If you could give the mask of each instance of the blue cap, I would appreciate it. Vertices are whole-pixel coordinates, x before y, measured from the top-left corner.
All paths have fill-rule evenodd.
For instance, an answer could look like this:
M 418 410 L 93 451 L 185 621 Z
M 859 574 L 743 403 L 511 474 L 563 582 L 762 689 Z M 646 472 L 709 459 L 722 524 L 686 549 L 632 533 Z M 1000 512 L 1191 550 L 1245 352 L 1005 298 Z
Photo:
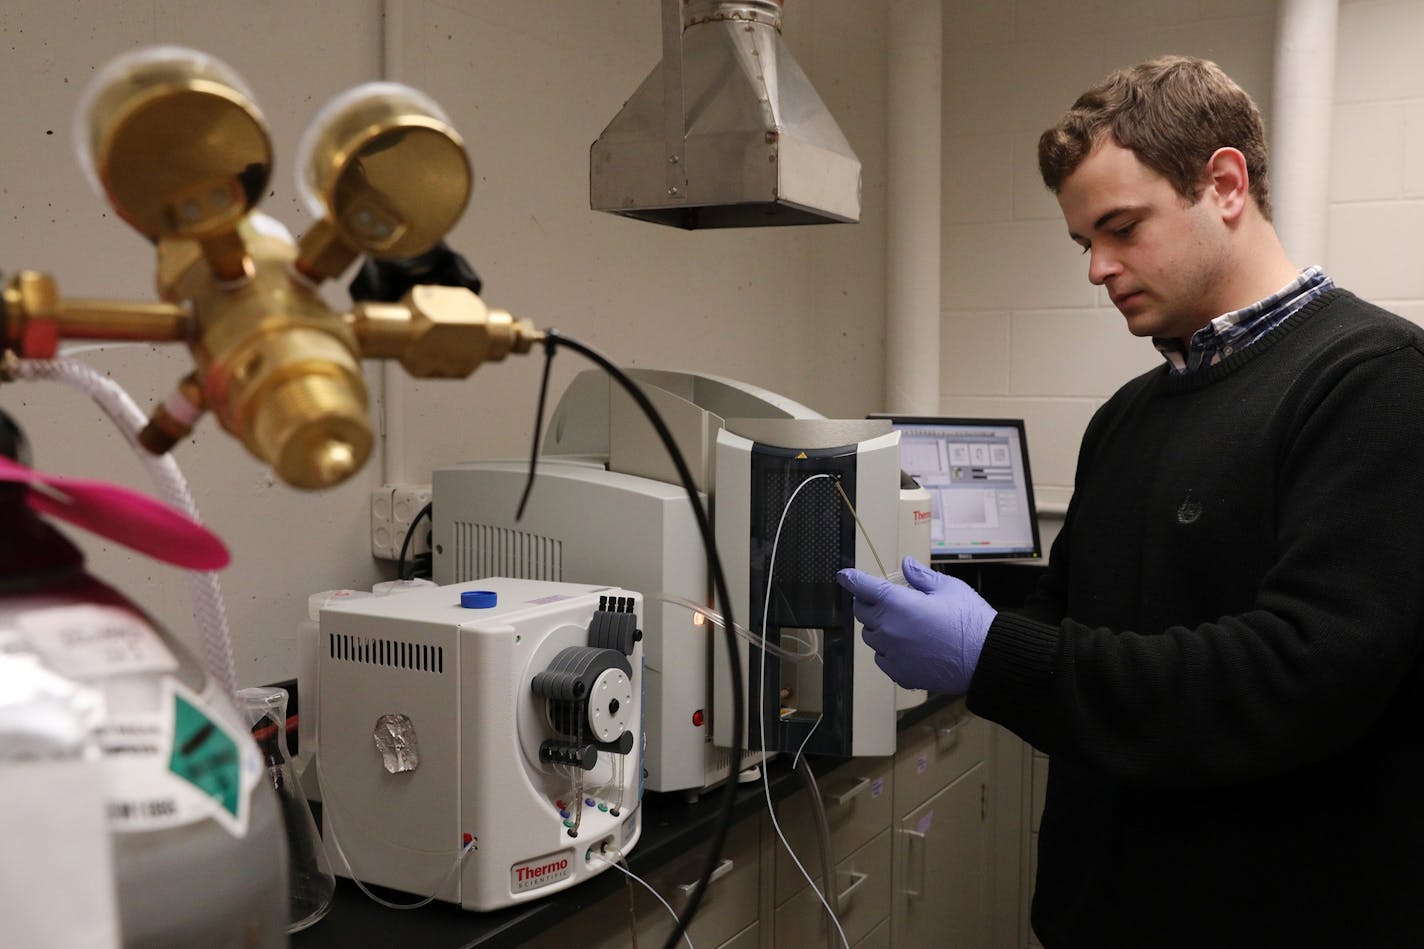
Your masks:
M 460 606 L 469 609 L 483 609 L 492 608 L 497 605 L 497 592 L 490 590 L 470 590 L 461 592 Z

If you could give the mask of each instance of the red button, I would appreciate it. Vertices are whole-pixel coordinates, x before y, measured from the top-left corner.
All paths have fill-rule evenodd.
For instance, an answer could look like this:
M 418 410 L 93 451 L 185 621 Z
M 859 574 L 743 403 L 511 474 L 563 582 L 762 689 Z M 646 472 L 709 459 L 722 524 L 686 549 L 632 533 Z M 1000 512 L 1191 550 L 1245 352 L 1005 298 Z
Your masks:
M 701 727 L 704 723 L 704 714 L 702 710 L 696 710 L 692 717 L 692 723 L 697 727 Z

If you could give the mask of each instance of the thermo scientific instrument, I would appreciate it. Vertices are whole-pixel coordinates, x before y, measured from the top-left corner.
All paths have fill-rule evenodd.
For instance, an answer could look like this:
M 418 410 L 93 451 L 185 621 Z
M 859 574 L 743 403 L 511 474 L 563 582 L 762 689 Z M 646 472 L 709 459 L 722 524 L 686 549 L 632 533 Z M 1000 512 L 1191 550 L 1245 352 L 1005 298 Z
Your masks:
M 437 469 L 432 474 L 434 570 L 436 582 L 451 583 L 492 575 L 591 583 L 612 583 L 647 594 L 664 593 L 710 607 L 711 587 L 692 510 L 652 432 L 631 403 L 598 373 L 586 372 L 573 379 L 552 414 L 531 502 L 520 521 L 514 517 L 528 473 L 528 459 L 467 462 Z M 728 742 L 713 739 L 718 710 L 713 680 L 712 640 L 721 638 L 686 605 L 645 601 L 647 668 L 647 786 L 652 790 L 696 793 L 729 777 Z M 818 421 L 823 417 L 804 405 L 750 384 L 703 373 L 639 368 L 627 370 L 663 414 L 687 458 L 704 497 L 717 493 L 715 457 L 716 436 L 731 417 Z M 905 553 L 927 560 L 929 547 L 929 494 L 910 481 L 888 489 L 898 498 L 896 540 L 880 554 L 897 562 Z M 923 703 L 926 693 L 895 688 L 896 710 Z M 744 756 L 744 766 L 757 763 L 759 753 Z M 746 626 L 748 615 L 735 613 Z
M 260 781 L 261 759 L 226 691 L 177 636 L 156 625 L 140 606 L 87 572 L 82 552 L 39 512 L 63 518 L 167 562 L 195 566 L 187 557 L 202 540 L 158 529 L 170 520 L 156 504 L 115 485 L 44 475 L 20 463 L 28 455 L 18 428 L 0 411 L 0 613 L 0 808 L 8 855 L 0 863 L 0 898 L 6 946 L 275 947 L 287 945 L 287 885 L 282 822 L 275 794 Z
M 531 502 L 520 521 L 514 517 L 528 473 L 528 459 L 469 462 L 437 469 L 432 474 L 434 574 L 437 583 L 453 583 L 490 575 L 617 585 L 647 594 L 665 593 L 710 608 L 711 583 L 694 514 L 662 447 L 632 402 L 599 372 L 583 372 L 570 383 L 551 416 Z M 700 790 L 726 779 L 731 771 L 728 748 L 712 744 L 711 640 L 721 635 L 685 605 L 646 601 L 647 709 L 647 786 L 654 791 Z M 666 419 L 705 499 L 713 491 L 712 446 L 726 415 L 816 418 L 813 409 L 749 384 L 706 374 L 640 368 L 627 370 Z M 755 765 L 760 756 L 744 757 L 743 766 Z
M 887 568 L 882 557 L 898 549 L 900 464 L 898 435 L 886 420 L 730 420 L 717 439 L 718 502 L 715 513 L 717 541 L 726 570 L 735 615 L 747 617 L 748 627 L 770 644 L 784 646 L 793 641 L 819 643 L 820 663 L 786 663 L 754 643 L 738 641 L 739 656 L 732 657 L 720 641 L 713 642 L 719 705 L 732 701 L 722 669 L 735 660 L 747 671 L 748 749 L 856 756 L 893 754 L 896 746 L 896 686 L 875 664 L 873 650 L 861 640 L 850 597 L 834 580 L 837 571 L 848 566 L 875 573 Z M 732 741 L 731 716 L 720 716 L 715 724 L 718 744 Z
M 334 603 L 321 609 L 318 672 L 320 693 L 318 764 L 323 788 L 323 835 L 333 867 L 339 874 L 484 911 L 532 900 L 581 882 L 607 868 L 600 851 L 628 853 L 641 835 L 643 654 L 640 596 L 619 588 L 488 577 L 478 581 Z

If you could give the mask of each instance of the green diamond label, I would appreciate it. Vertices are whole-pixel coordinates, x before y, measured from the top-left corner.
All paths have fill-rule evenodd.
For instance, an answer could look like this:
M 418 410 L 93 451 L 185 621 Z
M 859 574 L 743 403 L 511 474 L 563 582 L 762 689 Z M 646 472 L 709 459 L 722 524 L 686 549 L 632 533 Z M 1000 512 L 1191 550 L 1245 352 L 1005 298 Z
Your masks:
M 200 695 L 168 675 L 159 680 L 155 704 L 108 715 L 95 728 L 95 738 L 102 752 L 107 793 L 110 829 L 117 833 L 142 832 L 189 825 L 210 818 L 238 839 L 246 836 L 253 791 L 264 770 L 261 754 L 245 732 L 223 715 L 227 699 L 211 686 Z
M 240 817 L 242 762 L 240 748 L 229 732 L 180 694 L 174 694 L 174 733 L 169 770 L 210 797 L 235 820 Z

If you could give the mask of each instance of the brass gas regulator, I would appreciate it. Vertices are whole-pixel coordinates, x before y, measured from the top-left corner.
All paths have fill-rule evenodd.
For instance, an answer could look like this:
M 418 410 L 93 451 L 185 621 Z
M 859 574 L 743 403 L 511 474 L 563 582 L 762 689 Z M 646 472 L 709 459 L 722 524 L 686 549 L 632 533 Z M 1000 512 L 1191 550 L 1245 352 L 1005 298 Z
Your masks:
M 545 335 L 504 311 L 490 309 L 467 287 L 415 285 L 398 303 L 356 303 L 350 312 L 335 312 L 317 292 L 321 282 L 339 276 L 360 255 L 383 262 L 417 258 L 438 245 L 463 213 L 471 188 L 471 170 L 462 139 L 435 103 L 414 89 L 391 83 L 372 83 L 349 90 L 321 109 L 298 147 L 299 189 L 318 222 L 295 242 L 279 222 L 254 210 L 267 190 L 273 149 L 265 120 L 241 80 L 225 64 L 205 54 L 177 47 L 158 47 L 127 54 L 106 65 L 84 95 L 75 124 L 85 172 L 122 218 L 157 246 L 157 303 L 63 298 L 50 275 L 22 271 L 4 288 L 0 316 L 0 347 L 17 356 L 49 359 L 66 338 L 186 343 L 195 369 L 154 413 L 140 440 L 153 453 L 167 452 L 207 411 L 291 486 L 312 489 L 338 484 L 365 464 L 373 441 L 360 359 L 397 359 L 414 376 L 462 378 L 485 362 L 528 351 Z

